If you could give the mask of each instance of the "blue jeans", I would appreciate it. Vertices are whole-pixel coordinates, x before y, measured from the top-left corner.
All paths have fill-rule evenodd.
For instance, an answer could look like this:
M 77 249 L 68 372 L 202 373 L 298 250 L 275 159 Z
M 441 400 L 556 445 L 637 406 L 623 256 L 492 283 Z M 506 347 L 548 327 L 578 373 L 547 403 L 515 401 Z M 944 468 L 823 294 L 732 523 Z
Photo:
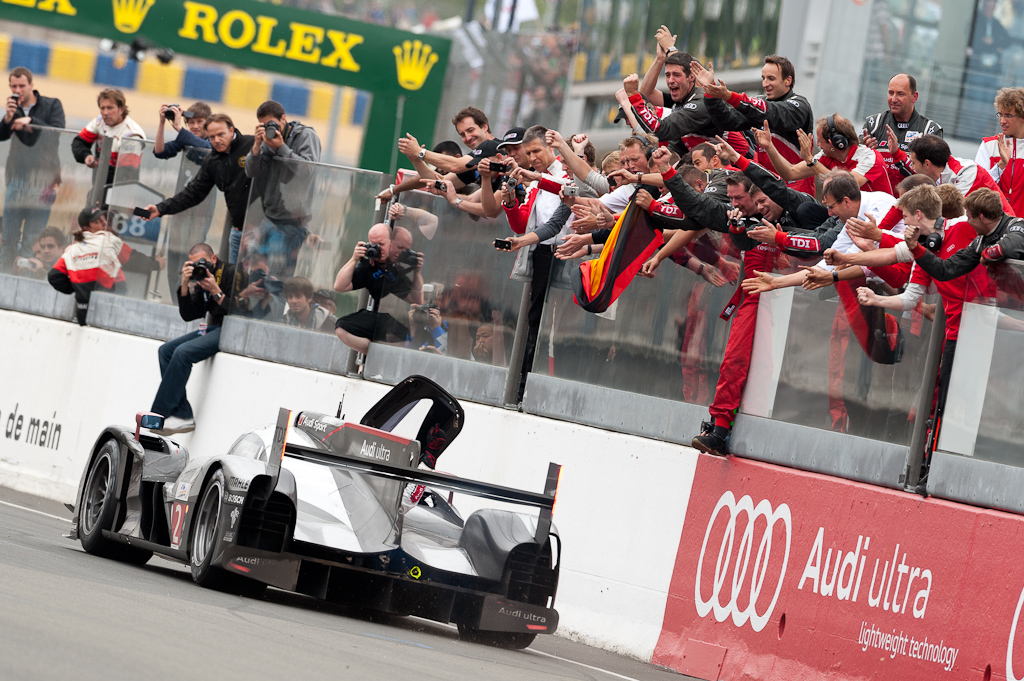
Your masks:
M 3 262 L 5 269 L 9 269 L 17 256 L 32 257 L 32 245 L 47 225 L 55 195 L 45 196 L 42 188 L 37 185 L 29 187 L 23 179 L 11 178 L 6 190 L 2 224 L 2 242 Z
M 228 264 L 232 265 L 236 264 L 240 248 L 242 230 L 236 229 L 232 227 L 229 237 L 229 251 Z
M 198 331 L 189 333 L 167 342 L 160 346 L 158 354 L 162 380 L 153 403 L 151 411 L 166 417 L 193 418 L 193 412 L 186 395 L 186 385 L 194 363 L 207 359 L 218 352 L 221 327 L 215 326 L 208 329 L 205 335 L 199 335 Z
M 271 273 L 281 279 L 290 278 L 294 273 L 299 252 L 309 234 L 309 230 L 299 224 L 277 222 L 265 217 L 258 229 L 259 239 L 258 252 L 266 256 Z

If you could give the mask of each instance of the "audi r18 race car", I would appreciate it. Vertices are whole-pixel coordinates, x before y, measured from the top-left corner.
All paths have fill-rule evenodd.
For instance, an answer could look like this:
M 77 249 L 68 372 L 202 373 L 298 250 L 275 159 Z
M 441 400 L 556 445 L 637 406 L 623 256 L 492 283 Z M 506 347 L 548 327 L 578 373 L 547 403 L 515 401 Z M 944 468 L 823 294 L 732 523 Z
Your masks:
M 195 583 L 244 595 L 258 595 L 269 585 L 338 603 L 457 624 L 462 639 L 514 648 L 528 647 L 538 633 L 554 633 L 559 619 L 554 608 L 561 544 L 551 520 L 560 466 L 550 464 L 544 493 L 536 494 L 416 468 L 422 460 L 430 466 L 453 441 L 464 423 L 464 411 L 453 397 L 429 379 L 413 375 L 396 386 L 356 424 L 321 413 L 280 411 L 277 424 L 241 435 L 224 455 L 201 457 L 192 455 L 172 438 L 144 432 L 162 427 L 160 416 L 139 414 L 135 429 L 110 425 L 97 438 L 80 481 L 69 538 L 79 540 L 88 553 L 142 565 L 155 553 L 189 564 Z M 538 509 L 540 514 L 491 509 L 477 510 L 464 519 L 450 502 L 454 491 Z M 424 412 L 415 438 L 403 438 L 393 432 L 408 416 L 413 427 Z

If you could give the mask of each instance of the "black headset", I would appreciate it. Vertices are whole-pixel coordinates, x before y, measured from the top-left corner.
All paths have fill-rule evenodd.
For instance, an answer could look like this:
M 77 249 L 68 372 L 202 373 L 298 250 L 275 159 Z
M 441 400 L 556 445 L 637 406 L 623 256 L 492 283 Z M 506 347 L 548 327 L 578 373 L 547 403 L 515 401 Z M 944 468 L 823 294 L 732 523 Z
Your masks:
M 850 143 L 849 139 L 843 134 L 836 129 L 833 115 L 828 115 L 826 119 L 826 135 L 830 143 L 838 150 L 845 150 L 849 147 Z

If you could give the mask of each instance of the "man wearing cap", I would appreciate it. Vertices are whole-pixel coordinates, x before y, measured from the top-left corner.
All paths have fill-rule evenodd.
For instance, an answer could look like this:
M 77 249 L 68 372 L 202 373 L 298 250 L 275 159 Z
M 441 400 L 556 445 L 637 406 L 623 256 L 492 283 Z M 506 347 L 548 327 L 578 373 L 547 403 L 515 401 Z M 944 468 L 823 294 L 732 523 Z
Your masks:
M 186 386 L 193 365 L 218 353 L 221 326 L 228 310 L 232 286 L 239 290 L 245 287 L 245 281 L 236 281 L 235 267 L 218 259 L 211 246 L 201 243 L 193 246 L 181 270 L 182 277 L 177 292 L 180 317 L 187 322 L 202 318 L 198 329 L 162 344 L 158 351 L 161 381 L 150 411 L 165 416 L 164 427 L 156 432 L 166 435 L 191 431 L 195 429 L 194 413 L 186 395 Z
M 107 230 L 106 212 L 98 207 L 87 207 L 80 212 L 78 218 L 79 230 L 72 233 L 73 241 L 50 270 L 47 277 L 51 286 L 60 292 L 75 295 L 77 307 L 76 313 L 78 323 L 84 326 L 91 293 L 98 285 L 103 289 L 116 291 L 125 281 L 123 268 L 148 274 L 166 265 L 166 259 L 159 256 L 150 257 L 133 250 L 118 237 Z

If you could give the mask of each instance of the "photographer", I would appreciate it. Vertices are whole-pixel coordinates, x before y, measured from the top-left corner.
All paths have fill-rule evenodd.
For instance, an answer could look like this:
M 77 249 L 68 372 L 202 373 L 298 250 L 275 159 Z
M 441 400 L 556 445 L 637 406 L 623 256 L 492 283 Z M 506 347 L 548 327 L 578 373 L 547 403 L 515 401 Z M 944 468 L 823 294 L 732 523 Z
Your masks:
M 397 226 L 393 231 L 385 224 L 376 224 L 368 231 L 368 242 L 358 242 L 350 259 L 339 271 L 334 286 L 334 290 L 341 293 L 366 288 L 373 300 L 373 310 L 360 310 L 340 318 L 337 323 L 336 334 L 343 343 L 363 354 L 367 353 L 371 340 L 393 343 L 404 342 L 409 338 L 409 329 L 389 315 L 379 311 L 381 299 L 390 294 L 416 305 L 422 305 L 422 255 L 411 251 L 412 235 L 408 230 Z
M 173 158 L 187 147 L 198 149 L 213 149 L 207 138 L 205 124 L 212 114 L 210 107 L 206 103 L 199 101 L 184 111 L 177 105 L 161 105 L 159 112 L 159 122 L 153 150 L 154 156 L 161 159 Z M 177 133 L 176 139 L 165 143 L 165 127 L 168 121 Z M 206 154 L 190 154 L 189 159 L 200 165 Z
M 256 113 L 259 123 L 256 127 L 251 150 L 245 160 L 245 174 L 254 181 L 254 196 L 259 196 L 263 207 L 264 219 L 256 227 L 251 245 L 247 234 L 247 248 L 254 248 L 268 258 L 271 270 L 277 277 L 288 278 L 294 273 L 299 251 L 303 244 L 315 246 L 323 240 L 306 229 L 311 217 L 314 166 L 302 162 L 319 162 L 321 153 L 320 139 L 312 128 L 295 121 L 288 121 L 282 104 L 269 100 L 260 105 Z
M 232 230 L 230 238 L 229 264 L 234 264 L 237 258 L 243 224 L 249 201 L 250 181 L 243 168 L 246 150 L 253 145 L 253 138 L 237 133 L 230 117 L 222 112 L 211 116 L 204 125 L 213 150 L 203 162 L 197 174 L 178 194 L 155 205 L 146 206 L 151 219 L 163 215 L 171 215 L 182 212 L 202 202 L 215 186 L 224 193 L 225 203 L 231 218 Z
M 11 143 L 6 164 L 6 191 L 3 213 L 2 242 L 0 246 L 0 271 L 9 271 L 16 257 L 30 257 L 32 245 L 47 224 L 60 180 L 60 163 L 58 155 L 59 136 L 51 131 L 45 134 L 35 126 L 65 127 L 65 116 L 60 99 L 41 96 L 32 86 L 33 78 L 32 72 L 23 67 L 16 67 L 10 72 L 9 83 L 12 94 L 6 99 L 4 116 L 0 122 L 0 143 L 17 136 L 18 144 Z
M 260 320 L 278 321 L 285 313 L 284 283 L 279 279 L 271 275 L 266 256 L 256 253 L 242 261 L 247 275 L 248 284 L 235 295 L 239 313 Z
M 150 410 L 165 417 L 164 428 L 156 432 L 166 435 L 193 431 L 195 427 L 193 412 L 186 395 L 186 386 L 193 365 L 217 353 L 222 322 L 228 311 L 229 294 L 235 279 L 235 268 L 219 260 L 209 245 L 201 243 L 192 247 L 181 271 L 182 277 L 178 292 L 179 312 L 183 320 L 190 321 L 206 317 L 197 330 L 169 341 L 160 346 L 158 353 L 160 369 L 162 379 Z

